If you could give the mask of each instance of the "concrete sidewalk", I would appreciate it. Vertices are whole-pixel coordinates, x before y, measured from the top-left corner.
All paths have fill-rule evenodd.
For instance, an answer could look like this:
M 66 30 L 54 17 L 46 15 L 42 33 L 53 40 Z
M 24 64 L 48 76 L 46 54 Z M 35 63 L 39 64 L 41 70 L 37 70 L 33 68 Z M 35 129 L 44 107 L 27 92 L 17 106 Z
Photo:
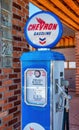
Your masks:
M 70 130 L 79 130 L 79 96 L 76 96 L 75 93 L 69 93 L 72 97 L 71 101 L 70 99 L 70 104 L 69 117 L 70 123 L 69 121 L 70 126 Z

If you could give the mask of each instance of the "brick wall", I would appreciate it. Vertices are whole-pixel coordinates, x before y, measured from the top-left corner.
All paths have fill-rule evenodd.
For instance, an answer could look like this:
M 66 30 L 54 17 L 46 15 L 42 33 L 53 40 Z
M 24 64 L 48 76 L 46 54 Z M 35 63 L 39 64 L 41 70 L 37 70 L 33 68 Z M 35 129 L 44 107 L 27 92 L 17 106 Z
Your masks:
M 70 47 L 72 48 L 62 48 L 58 49 L 60 48 L 56 49 L 53 49 L 53 50 L 63 53 L 66 59 L 66 61 L 75 61 L 75 47 Z
M 76 32 L 75 34 L 75 38 L 76 50 L 75 48 L 76 56 L 76 67 L 77 65 L 76 70 L 76 94 L 78 94 L 79 96 L 79 32 Z
M 13 42 L 12 40 L 13 48 L 13 64 L 11 68 L 4 68 L 0 69 L 0 130 L 19 130 L 21 129 L 20 122 L 21 124 L 20 120 L 21 112 L 21 104 L 20 106 L 21 100 L 21 83 L 20 66 L 20 61 L 19 59 L 22 53 L 22 52 L 30 50 L 27 48 L 30 48 L 29 47 L 24 37 L 24 33 L 23 29 L 26 21 L 28 17 L 28 0 L 12 0 L 12 30 Z

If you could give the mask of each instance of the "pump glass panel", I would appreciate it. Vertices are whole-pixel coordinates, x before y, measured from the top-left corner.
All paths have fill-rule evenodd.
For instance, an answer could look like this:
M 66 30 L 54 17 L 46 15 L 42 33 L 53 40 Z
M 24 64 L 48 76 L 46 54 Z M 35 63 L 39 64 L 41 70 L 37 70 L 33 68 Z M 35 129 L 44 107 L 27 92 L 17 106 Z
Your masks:
M 25 97 L 24 95 L 25 101 L 28 105 L 41 106 L 45 106 L 47 103 L 47 72 L 43 69 L 27 69 L 25 72 L 25 80 L 24 93 Z

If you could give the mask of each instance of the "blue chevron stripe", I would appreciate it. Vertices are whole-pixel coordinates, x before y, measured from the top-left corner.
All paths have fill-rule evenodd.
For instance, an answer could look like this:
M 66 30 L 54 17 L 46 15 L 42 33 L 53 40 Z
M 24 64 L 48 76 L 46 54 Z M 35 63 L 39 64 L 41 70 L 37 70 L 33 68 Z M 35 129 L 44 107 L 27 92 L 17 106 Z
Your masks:
M 39 40 L 43 41 L 47 39 L 45 38 L 39 38 Z

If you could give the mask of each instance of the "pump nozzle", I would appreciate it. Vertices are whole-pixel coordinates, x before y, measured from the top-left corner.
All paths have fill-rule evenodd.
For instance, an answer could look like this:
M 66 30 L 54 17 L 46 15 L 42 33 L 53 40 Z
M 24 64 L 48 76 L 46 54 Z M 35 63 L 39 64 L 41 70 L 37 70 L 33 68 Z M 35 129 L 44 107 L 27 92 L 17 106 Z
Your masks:
M 61 83 L 63 85 L 61 86 L 65 86 L 68 87 L 69 85 L 69 81 L 63 79 Z
M 61 88 L 59 84 L 57 84 L 57 85 L 59 89 L 63 95 L 63 96 L 66 100 L 66 105 L 65 106 L 67 111 L 69 108 L 69 101 L 71 98 L 71 96 L 66 94 L 66 93 L 62 87 Z M 63 83 L 65 83 L 64 81 Z M 68 83 L 67 82 L 67 84 L 68 84 Z
M 66 93 L 62 87 L 60 87 L 60 86 L 57 82 L 56 86 L 57 85 L 59 89 L 62 93 L 66 99 L 71 99 L 71 96 L 66 94 Z

